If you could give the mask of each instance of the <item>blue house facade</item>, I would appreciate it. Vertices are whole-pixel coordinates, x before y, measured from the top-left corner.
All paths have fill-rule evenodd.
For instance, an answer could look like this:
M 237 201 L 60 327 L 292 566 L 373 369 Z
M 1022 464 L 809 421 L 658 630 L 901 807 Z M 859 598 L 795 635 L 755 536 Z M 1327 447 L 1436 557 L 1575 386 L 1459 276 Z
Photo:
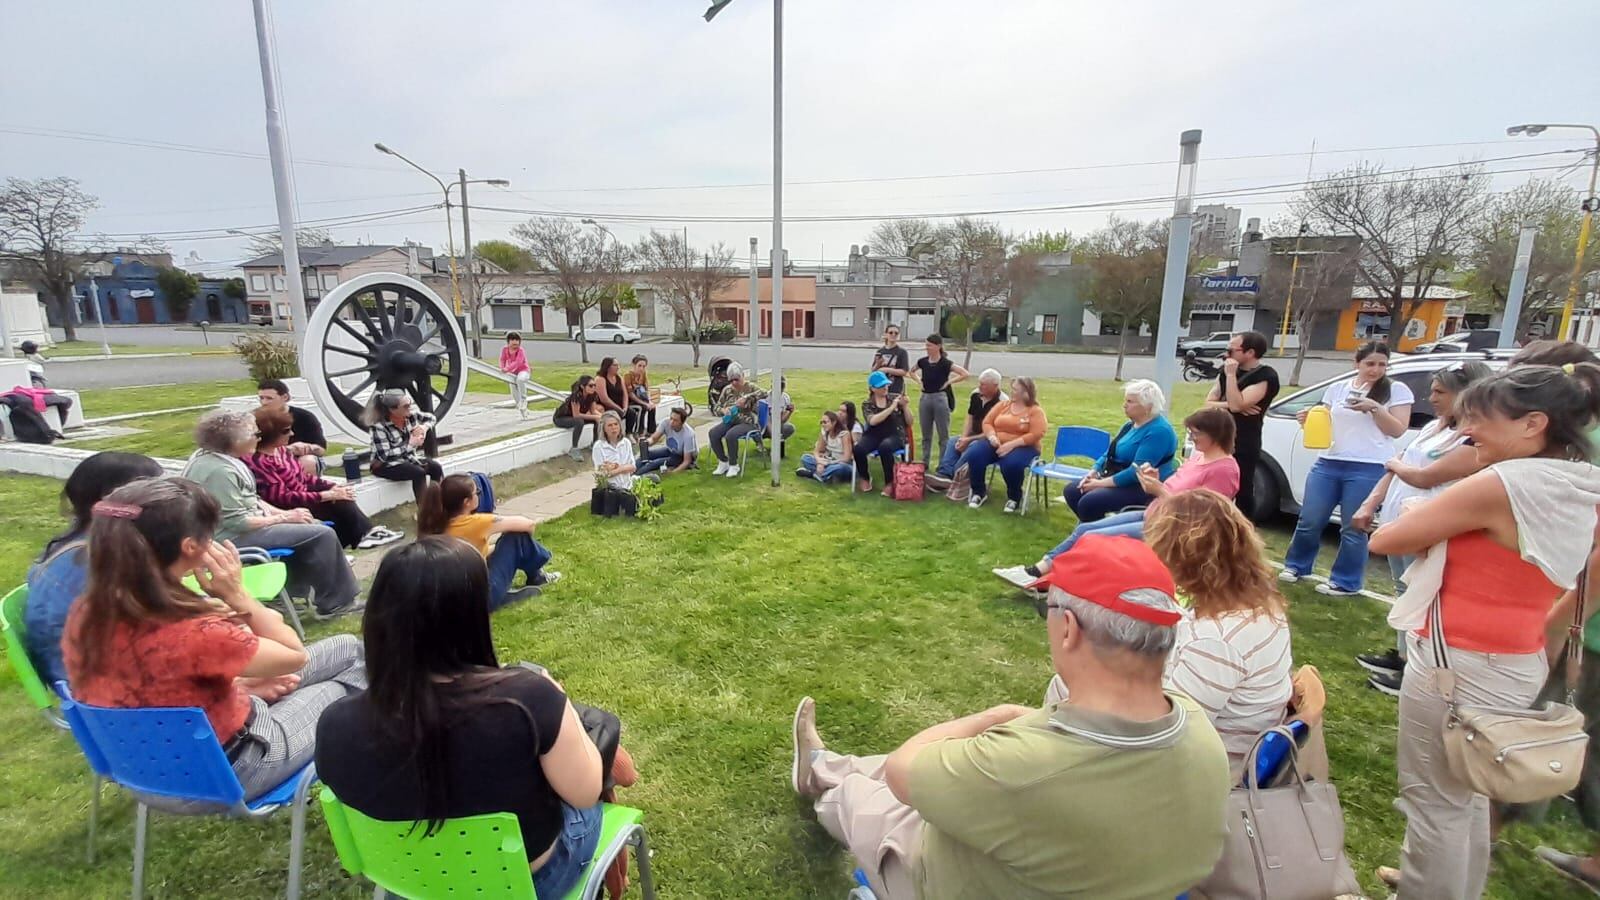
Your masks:
M 224 291 L 225 280 L 200 278 L 198 292 L 191 300 L 186 317 L 175 316 L 157 279 L 159 269 L 137 260 L 115 265 L 112 274 L 95 278 L 101 314 L 106 324 L 163 324 L 209 322 L 216 324 L 249 322 L 247 306 L 243 298 L 229 298 Z M 80 322 L 95 322 L 95 315 L 90 303 L 90 279 L 84 276 L 75 284 Z

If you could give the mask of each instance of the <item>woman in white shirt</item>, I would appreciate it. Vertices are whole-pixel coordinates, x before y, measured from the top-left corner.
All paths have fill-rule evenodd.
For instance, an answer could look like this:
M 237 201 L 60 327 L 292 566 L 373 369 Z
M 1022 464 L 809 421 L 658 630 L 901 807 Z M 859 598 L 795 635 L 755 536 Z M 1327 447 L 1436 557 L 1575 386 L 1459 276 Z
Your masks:
M 1351 379 L 1333 384 L 1327 390 L 1321 403 L 1331 409 L 1333 443 L 1316 461 L 1307 477 L 1300 515 L 1279 580 L 1292 583 L 1311 573 L 1320 547 L 1321 537 L 1337 506 L 1342 519 L 1339 548 L 1328 581 L 1317 586 L 1319 593 L 1335 596 L 1350 596 L 1362 590 L 1368 555 L 1368 532 L 1355 524 L 1356 513 L 1385 474 L 1385 464 L 1395 455 L 1395 440 L 1408 430 L 1414 396 L 1407 386 L 1386 376 L 1390 353 L 1388 345 L 1370 341 L 1355 352 L 1356 370 Z M 1298 417 L 1303 426 L 1308 412 L 1302 411 Z
M 631 491 L 636 469 L 636 459 L 632 443 L 625 439 L 622 417 L 614 410 L 606 410 L 601 419 L 601 439 L 592 445 L 591 456 L 597 473 L 607 476 L 609 487 Z
M 1475 473 L 1483 467 L 1471 442 L 1460 430 L 1455 408 L 1456 396 L 1469 385 L 1493 373 L 1485 363 L 1462 361 L 1434 374 L 1430 387 L 1430 403 L 1436 416 L 1405 449 L 1385 463 L 1387 471 L 1354 517 L 1354 526 L 1364 531 L 1396 520 L 1408 499 L 1432 497 L 1461 478 Z M 1359 654 L 1356 661 L 1372 674 L 1368 685 L 1397 698 L 1404 664 L 1404 632 L 1400 632 L 1397 646 L 1379 654 Z M 1403 588 L 1403 575 L 1416 556 L 1395 554 L 1387 557 L 1398 594 Z

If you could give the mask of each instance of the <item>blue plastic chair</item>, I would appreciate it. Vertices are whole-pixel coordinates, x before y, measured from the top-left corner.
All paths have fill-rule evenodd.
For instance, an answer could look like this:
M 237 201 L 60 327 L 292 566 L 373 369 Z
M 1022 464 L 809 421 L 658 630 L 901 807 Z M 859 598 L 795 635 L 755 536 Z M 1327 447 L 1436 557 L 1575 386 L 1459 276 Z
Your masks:
M 142 897 L 150 805 L 181 815 L 220 815 L 253 819 L 266 817 L 286 805 L 292 808 L 292 819 L 287 898 L 299 900 L 307 797 L 316 776 L 314 765 L 309 764 L 257 799 L 246 801 L 244 792 L 204 711 L 198 708 L 103 708 L 74 701 L 65 682 L 55 683 L 62 700 L 62 711 L 74 736 L 96 774 L 131 791 L 137 803 L 132 891 L 135 900 Z M 187 802 L 199 808 L 181 808 Z
M 1030 495 L 1038 496 L 1047 512 L 1053 481 L 1076 482 L 1089 473 L 1090 468 L 1070 465 L 1060 462 L 1063 458 L 1082 457 L 1093 461 L 1106 454 L 1111 444 L 1111 435 L 1106 431 L 1093 427 L 1064 425 L 1058 428 L 1054 447 L 1048 460 L 1042 457 L 1030 465 Z
M 737 440 L 740 446 L 739 464 L 741 472 L 741 478 L 744 471 L 749 450 L 752 445 L 761 445 L 762 437 L 767 433 L 770 422 L 770 406 L 768 400 L 757 400 L 757 430 L 741 435 Z M 765 454 L 757 454 L 760 459 Z

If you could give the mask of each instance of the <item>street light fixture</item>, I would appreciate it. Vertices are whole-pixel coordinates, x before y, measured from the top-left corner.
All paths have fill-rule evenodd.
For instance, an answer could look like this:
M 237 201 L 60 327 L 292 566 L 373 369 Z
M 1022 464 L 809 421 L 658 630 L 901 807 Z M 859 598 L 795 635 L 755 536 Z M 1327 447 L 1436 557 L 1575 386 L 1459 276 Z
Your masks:
M 449 254 L 449 271 L 452 290 L 453 311 L 459 316 L 462 311 L 462 303 L 456 267 L 456 253 L 453 240 L 453 222 L 450 215 L 450 202 L 449 188 L 444 181 L 431 172 L 380 142 L 376 142 L 374 146 L 379 152 L 393 156 L 430 178 L 440 187 L 444 202 L 447 228 L 447 247 Z
M 1591 232 L 1593 214 L 1600 200 L 1596 198 L 1597 178 L 1600 178 L 1600 129 L 1590 125 L 1558 123 L 1516 125 L 1506 128 L 1506 134 L 1513 137 L 1519 135 L 1536 136 L 1550 129 L 1584 130 L 1589 132 L 1595 140 L 1588 190 L 1582 201 L 1583 217 L 1578 238 L 1574 264 L 1556 338 L 1565 341 L 1570 338 L 1570 325 L 1579 290 L 1587 246 Z

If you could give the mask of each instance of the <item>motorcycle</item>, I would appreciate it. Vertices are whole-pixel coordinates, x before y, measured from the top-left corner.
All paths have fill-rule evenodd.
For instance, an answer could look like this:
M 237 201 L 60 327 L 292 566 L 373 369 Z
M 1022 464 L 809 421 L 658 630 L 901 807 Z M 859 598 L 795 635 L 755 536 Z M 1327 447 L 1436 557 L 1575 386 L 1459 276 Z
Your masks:
M 1186 381 L 1193 382 L 1215 381 L 1222 371 L 1217 363 L 1197 355 L 1196 351 L 1191 350 L 1186 353 L 1183 368 L 1183 376 Z

